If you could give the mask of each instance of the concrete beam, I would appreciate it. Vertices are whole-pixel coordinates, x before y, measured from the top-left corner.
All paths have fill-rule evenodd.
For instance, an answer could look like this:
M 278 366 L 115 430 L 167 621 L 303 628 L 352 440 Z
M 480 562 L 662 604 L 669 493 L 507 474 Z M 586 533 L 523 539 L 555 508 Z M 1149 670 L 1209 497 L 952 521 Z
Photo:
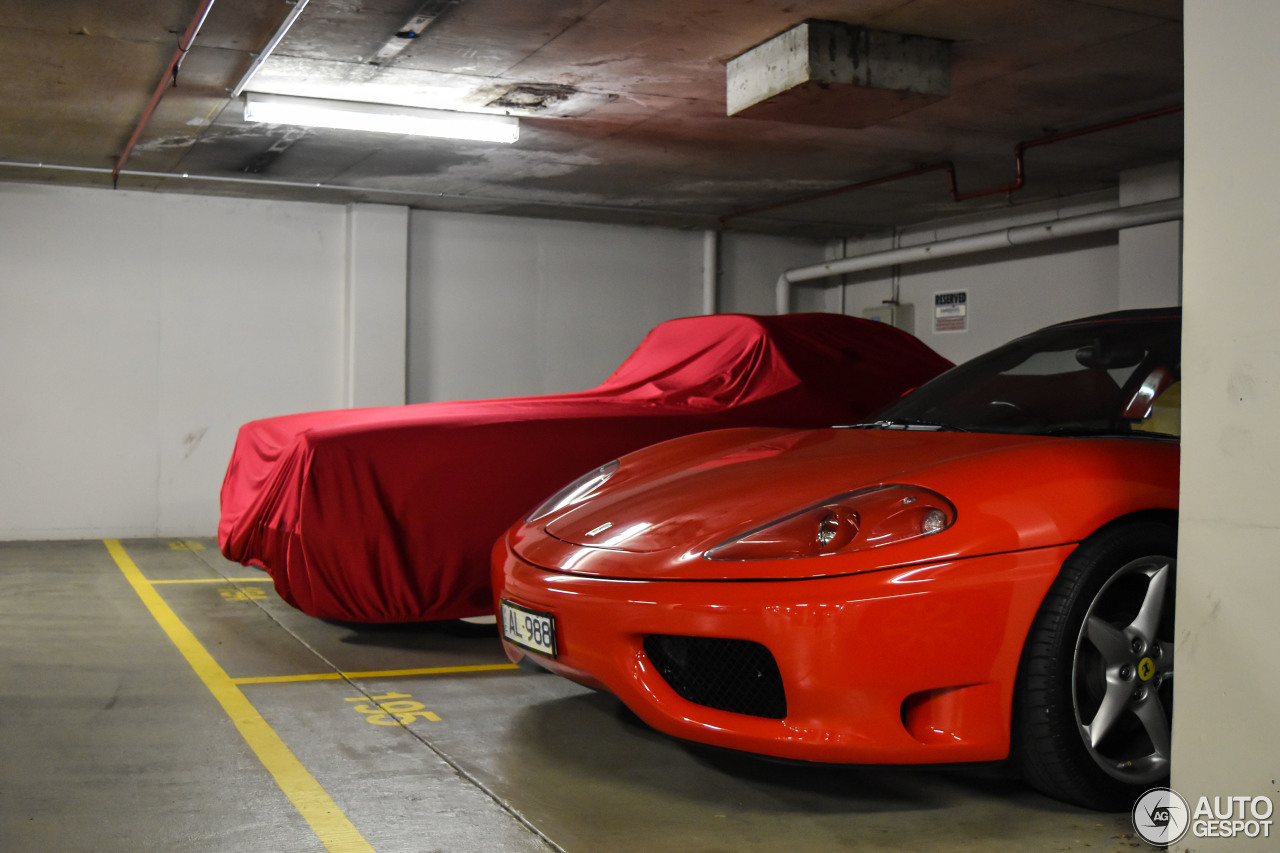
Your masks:
M 931 38 L 878 31 L 839 22 L 808 20 L 731 59 L 726 66 L 728 115 L 825 126 L 855 128 L 869 126 L 937 101 L 949 93 L 950 42 Z

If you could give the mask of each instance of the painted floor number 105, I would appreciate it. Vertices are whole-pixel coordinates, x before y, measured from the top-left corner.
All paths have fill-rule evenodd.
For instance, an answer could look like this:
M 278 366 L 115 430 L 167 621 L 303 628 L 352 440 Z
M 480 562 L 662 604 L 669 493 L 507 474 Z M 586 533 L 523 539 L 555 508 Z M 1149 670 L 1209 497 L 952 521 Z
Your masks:
M 554 658 L 557 654 L 554 616 L 549 613 L 535 611 L 502 599 L 500 605 L 503 636 L 509 642 L 522 648 Z
M 365 715 L 366 723 L 388 726 L 407 725 L 420 718 L 435 722 L 440 721 L 440 717 L 433 712 L 427 710 L 423 704 L 413 700 L 409 694 L 389 693 L 376 696 L 368 697 L 364 696 L 349 698 L 345 701 L 366 703 L 353 706 L 355 711 Z

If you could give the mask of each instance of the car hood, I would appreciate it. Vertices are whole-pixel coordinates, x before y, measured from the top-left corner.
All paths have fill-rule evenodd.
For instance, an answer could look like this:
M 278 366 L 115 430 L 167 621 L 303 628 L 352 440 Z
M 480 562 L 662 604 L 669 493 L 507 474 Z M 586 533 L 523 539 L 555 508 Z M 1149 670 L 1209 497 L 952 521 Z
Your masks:
M 625 456 L 616 475 L 588 500 L 518 530 L 512 543 L 519 555 L 550 569 L 594 576 L 704 580 L 818 577 L 1075 542 L 1114 517 L 1146 509 L 1177 509 L 1177 443 L 1137 439 L 1073 438 L 927 431 L 836 428 L 810 431 L 728 430 L 678 439 Z M 889 484 L 915 485 L 940 493 L 957 508 L 956 523 L 941 533 L 867 550 L 810 558 L 738 561 L 706 559 L 702 554 L 725 541 L 801 509 L 858 489 Z

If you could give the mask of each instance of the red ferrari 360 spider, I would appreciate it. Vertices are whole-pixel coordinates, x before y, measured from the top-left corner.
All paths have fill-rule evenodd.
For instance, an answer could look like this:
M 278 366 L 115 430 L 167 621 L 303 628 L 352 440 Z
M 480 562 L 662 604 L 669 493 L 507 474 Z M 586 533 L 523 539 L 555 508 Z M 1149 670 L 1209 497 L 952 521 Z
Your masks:
M 241 427 L 222 489 L 219 544 L 227 558 L 267 569 L 280 596 L 310 616 L 373 623 L 441 620 L 492 613 L 488 554 L 495 539 L 529 507 L 582 470 L 651 443 L 702 430 L 742 425 L 815 426 L 857 420 L 952 365 L 915 338 L 886 325 L 834 314 L 775 316 L 720 315 L 684 318 L 660 324 L 601 386 L 584 392 L 513 399 L 438 403 L 289 415 L 252 422 Z
M 1125 808 L 1168 774 L 1173 664 L 1172 604 L 1178 503 L 1180 312 L 1173 310 L 1113 313 L 1047 328 L 946 372 L 880 413 L 874 423 L 806 431 L 735 429 L 683 437 L 632 453 L 592 471 L 528 514 L 494 549 L 494 589 L 507 653 L 614 694 L 654 728 L 687 740 L 792 759 L 854 763 L 924 763 L 1011 759 L 1031 785 L 1061 799 L 1096 808 Z

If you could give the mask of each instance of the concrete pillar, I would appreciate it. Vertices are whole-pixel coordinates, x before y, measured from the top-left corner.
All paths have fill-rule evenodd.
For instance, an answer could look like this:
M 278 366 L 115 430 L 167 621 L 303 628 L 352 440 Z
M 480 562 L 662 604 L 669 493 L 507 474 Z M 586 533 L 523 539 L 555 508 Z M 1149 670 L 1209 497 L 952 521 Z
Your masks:
M 1275 744 L 1280 725 L 1280 638 L 1275 627 L 1280 607 L 1280 517 L 1277 513 L 1276 484 L 1280 477 L 1280 444 L 1275 437 L 1280 415 L 1280 289 L 1276 284 L 1280 255 L 1274 224 L 1280 220 L 1280 173 L 1273 167 L 1275 139 L 1280 135 L 1280 110 L 1273 95 L 1280 70 L 1274 35 L 1280 27 L 1280 4 L 1265 0 L 1220 3 L 1192 0 L 1184 3 L 1186 90 L 1184 321 L 1181 508 L 1176 624 L 1172 786 L 1195 811 L 1200 797 L 1267 796 L 1280 805 L 1280 753 Z M 1268 837 L 1196 837 L 1195 825 L 1171 850 L 1201 853 L 1275 851 L 1280 830 L 1278 814 Z
M 406 345 L 409 211 L 407 207 L 367 204 L 354 204 L 347 206 L 345 303 L 344 308 L 344 405 L 348 407 L 403 405 L 406 399 Z

